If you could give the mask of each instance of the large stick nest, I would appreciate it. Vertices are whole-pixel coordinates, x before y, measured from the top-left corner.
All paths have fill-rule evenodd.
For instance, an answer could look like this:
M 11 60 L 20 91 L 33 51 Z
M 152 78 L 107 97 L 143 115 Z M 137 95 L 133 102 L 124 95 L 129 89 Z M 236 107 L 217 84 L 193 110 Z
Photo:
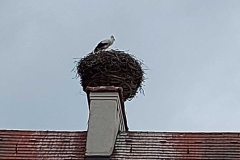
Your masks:
M 81 84 L 85 92 L 86 87 L 89 86 L 93 87 L 100 86 L 108 86 L 123 87 L 123 101 L 130 100 L 135 96 L 138 91 L 142 92 L 142 84 L 145 79 L 144 77 L 143 62 L 139 60 L 134 56 L 123 51 L 110 50 L 108 51 L 99 51 L 96 53 L 90 53 L 78 61 L 76 66 L 77 72 L 81 79 Z

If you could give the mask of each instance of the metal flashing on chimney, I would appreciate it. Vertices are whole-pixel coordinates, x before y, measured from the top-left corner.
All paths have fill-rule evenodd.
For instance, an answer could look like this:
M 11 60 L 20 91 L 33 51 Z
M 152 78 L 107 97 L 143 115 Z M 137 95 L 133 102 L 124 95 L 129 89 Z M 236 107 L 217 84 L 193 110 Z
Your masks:
M 88 127 L 87 138 L 86 151 L 85 156 L 86 154 L 86 159 L 96 159 L 102 159 L 106 160 L 106 158 L 110 157 L 113 152 L 114 147 L 117 136 L 119 132 L 128 130 L 125 112 L 124 104 L 122 100 L 122 88 L 118 87 L 109 86 L 103 87 L 87 87 L 87 91 L 89 107 L 89 116 Z
M 85 160 L 110 160 L 110 156 L 87 156 L 86 155 Z

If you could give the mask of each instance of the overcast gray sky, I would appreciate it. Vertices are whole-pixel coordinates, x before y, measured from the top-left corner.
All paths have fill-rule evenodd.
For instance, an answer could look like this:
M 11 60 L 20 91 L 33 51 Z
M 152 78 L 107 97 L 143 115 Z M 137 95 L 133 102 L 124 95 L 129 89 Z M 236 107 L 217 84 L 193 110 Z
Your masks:
M 71 71 L 74 66 L 73 58 L 80 58 L 92 51 L 96 44 L 101 40 L 113 35 L 117 38 L 112 48 L 115 49 L 126 50 L 143 60 L 150 69 L 147 73 L 148 79 L 145 84 L 145 96 L 138 94 L 138 98 L 126 103 L 127 118 L 130 130 L 173 131 L 240 131 L 240 11 L 240 0 L 131 0 L 103 0 L 86 1 L 74 0 L 66 1 L 54 0 L 40 0 L 36 1 L 26 0 L 15 1 L 11 0 L 0 0 L 0 7 L 0 107 L 0 129 L 30 129 L 53 130 L 86 130 L 87 125 L 88 111 L 86 96 L 83 92 L 78 80 L 72 78 L 76 75 Z

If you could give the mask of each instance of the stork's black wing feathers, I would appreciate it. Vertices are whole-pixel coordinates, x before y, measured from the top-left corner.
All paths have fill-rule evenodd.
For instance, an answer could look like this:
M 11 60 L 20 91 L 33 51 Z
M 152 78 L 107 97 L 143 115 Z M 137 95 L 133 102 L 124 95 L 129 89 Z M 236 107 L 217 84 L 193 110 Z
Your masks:
M 109 43 L 104 43 L 100 42 L 96 47 L 97 48 L 101 48 Z
M 103 43 L 101 42 L 95 47 L 94 52 L 96 52 L 103 47 L 109 43 Z

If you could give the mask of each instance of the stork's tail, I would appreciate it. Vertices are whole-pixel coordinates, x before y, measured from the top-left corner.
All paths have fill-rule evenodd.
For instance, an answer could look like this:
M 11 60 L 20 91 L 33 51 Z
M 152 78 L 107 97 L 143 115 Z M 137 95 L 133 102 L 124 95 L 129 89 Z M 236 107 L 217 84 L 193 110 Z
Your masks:
M 96 47 L 93 52 L 94 53 L 98 52 L 100 50 Z

